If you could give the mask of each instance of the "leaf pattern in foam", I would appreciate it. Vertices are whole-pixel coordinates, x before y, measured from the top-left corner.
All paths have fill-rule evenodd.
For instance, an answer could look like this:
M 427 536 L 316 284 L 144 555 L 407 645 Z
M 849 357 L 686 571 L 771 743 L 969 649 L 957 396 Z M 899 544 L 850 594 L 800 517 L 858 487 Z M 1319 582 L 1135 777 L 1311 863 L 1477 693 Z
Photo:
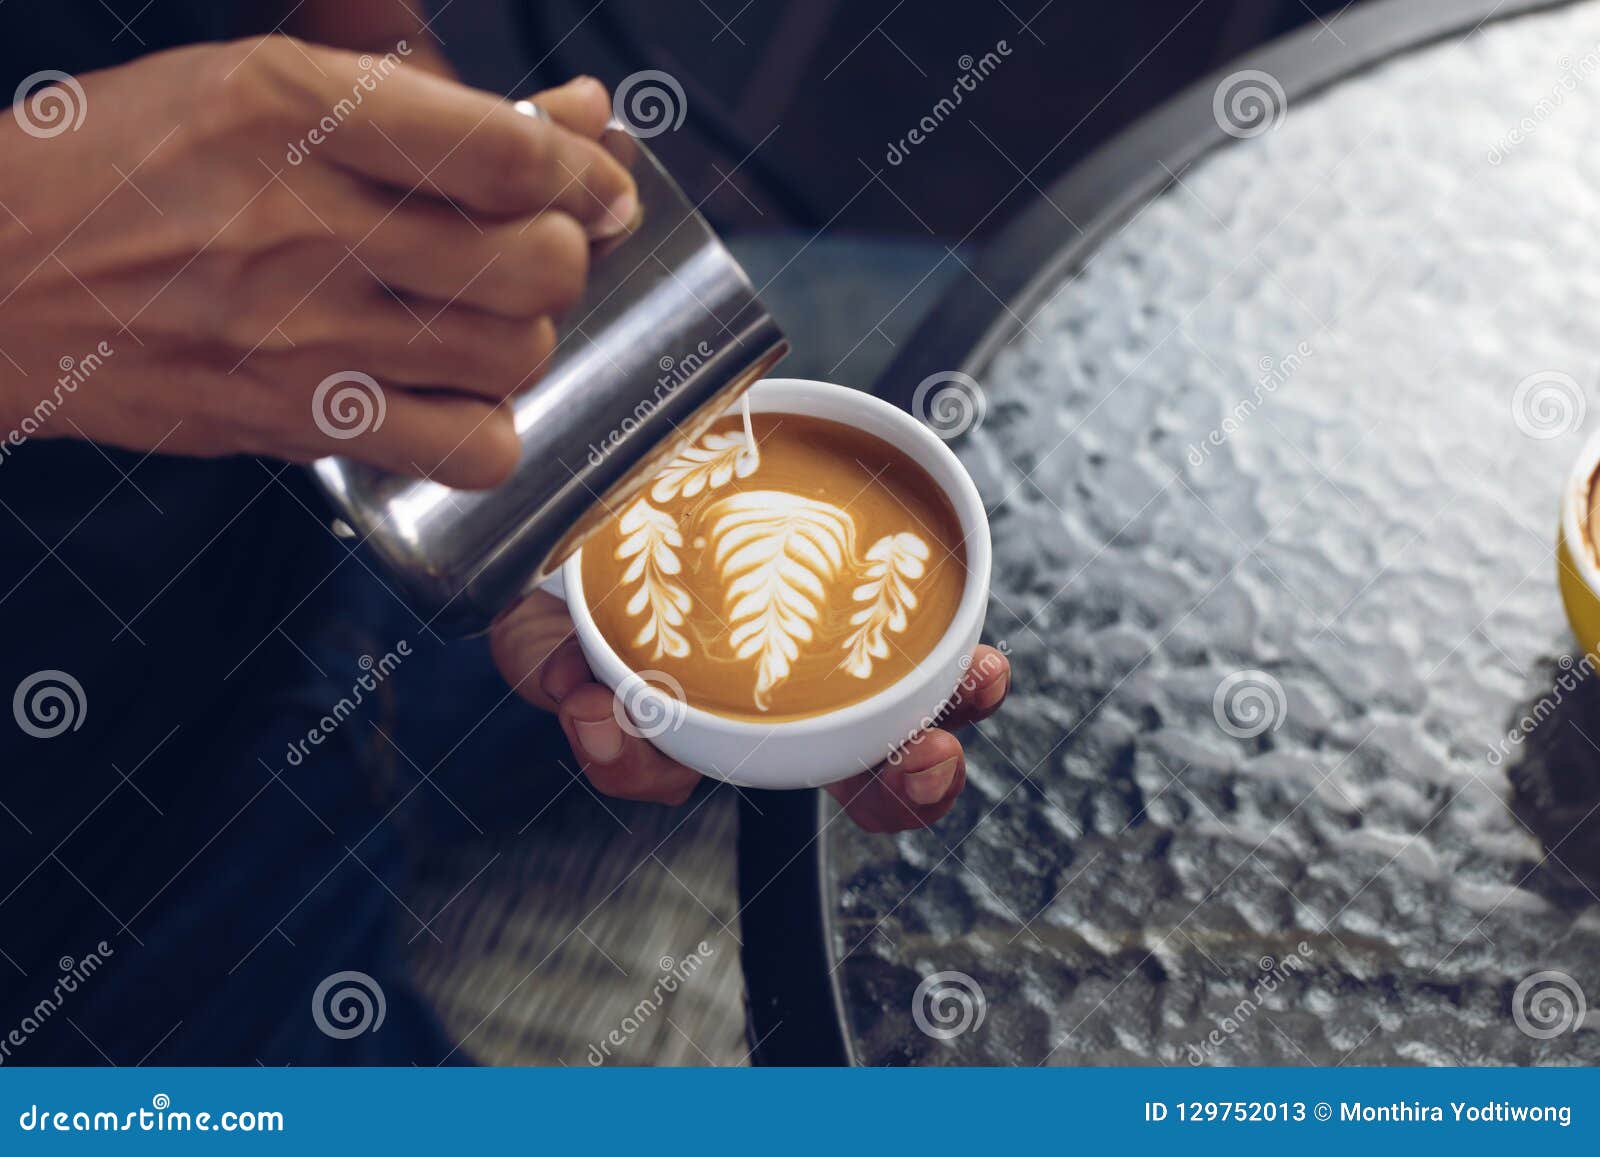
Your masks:
M 668 503 L 679 497 L 692 498 L 704 491 L 718 489 L 734 478 L 746 478 L 759 466 L 759 452 L 753 449 L 754 442 L 742 433 L 714 433 L 706 434 L 698 443 L 690 445 L 661 470 L 652 483 L 648 497 L 656 503 Z
M 731 629 L 730 642 L 737 659 L 758 659 L 753 701 L 760 711 L 770 710 L 771 692 L 791 674 L 801 643 L 810 642 L 826 601 L 827 588 L 851 564 L 855 528 L 849 515 L 835 506 L 781 491 L 749 491 L 720 500 L 708 512 L 714 564 L 722 581 Z
M 850 674 L 863 680 L 871 676 L 874 660 L 890 657 L 885 631 L 902 634 L 908 625 L 910 613 L 918 603 L 911 586 L 925 574 L 930 552 L 928 545 L 915 534 L 902 532 L 881 538 L 867 550 L 860 576 L 863 580 L 852 592 L 853 601 L 870 604 L 851 615 L 849 622 L 855 629 L 844 642 L 846 656 L 841 666 Z
M 682 565 L 676 552 L 683 547 L 683 536 L 672 516 L 652 506 L 647 499 L 638 499 L 624 512 L 618 524 L 623 538 L 613 554 L 617 561 L 630 560 L 620 579 L 624 586 L 637 586 L 625 607 L 629 616 L 645 615 L 645 621 L 634 641 L 640 647 L 654 644 L 652 658 L 689 656 L 689 642 L 681 630 L 691 606 L 690 594 L 672 578 L 681 573 Z

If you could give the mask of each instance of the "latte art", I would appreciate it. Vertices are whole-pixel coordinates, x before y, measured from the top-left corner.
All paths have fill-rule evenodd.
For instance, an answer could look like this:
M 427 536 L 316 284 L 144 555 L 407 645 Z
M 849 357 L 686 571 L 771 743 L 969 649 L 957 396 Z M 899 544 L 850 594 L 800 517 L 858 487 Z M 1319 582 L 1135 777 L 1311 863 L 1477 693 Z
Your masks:
M 682 568 L 677 552 L 683 545 L 683 538 L 673 518 L 641 498 L 624 513 L 618 525 L 624 539 L 615 549 L 614 558 L 628 562 L 621 581 L 637 589 L 626 605 L 629 616 L 645 616 L 645 623 L 634 639 L 635 646 L 653 645 L 652 658 L 667 656 L 685 657 L 691 654 L 688 642 L 680 630 L 692 605 L 688 592 L 674 581 Z
M 769 711 L 772 689 L 790 675 L 792 663 L 799 658 L 799 644 L 813 642 L 829 590 L 851 559 L 854 527 L 847 514 L 831 505 L 779 491 L 752 491 L 722 500 L 710 512 L 714 561 L 725 595 L 731 642 L 736 658 L 759 660 L 752 698 L 759 709 Z
M 865 698 L 902 677 L 926 656 L 951 621 L 965 581 L 965 561 L 954 512 L 932 479 L 893 446 L 853 428 L 800 415 L 747 415 L 743 423 L 727 418 L 662 469 L 646 490 L 585 545 L 583 561 L 585 596 L 604 636 L 632 668 L 660 670 L 682 684 L 691 703 L 725 714 L 774 720 L 828 710 Z
M 759 464 L 759 453 L 752 438 L 743 435 L 712 433 L 692 446 L 666 467 L 650 488 L 649 497 L 657 502 L 668 502 L 678 497 L 693 498 L 705 490 L 719 488 L 735 477 L 748 477 Z
M 903 532 L 880 539 L 866 552 L 865 581 L 851 595 L 856 602 L 867 601 L 871 605 L 853 614 L 849 621 L 856 629 L 847 641 L 846 670 L 860 679 L 870 677 L 874 659 L 889 658 L 885 631 L 904 632 L 909 624 L 909 615 L 918 605 L 911 585 L 923 576 L 929 555 L 929 546 L 914 534 Z

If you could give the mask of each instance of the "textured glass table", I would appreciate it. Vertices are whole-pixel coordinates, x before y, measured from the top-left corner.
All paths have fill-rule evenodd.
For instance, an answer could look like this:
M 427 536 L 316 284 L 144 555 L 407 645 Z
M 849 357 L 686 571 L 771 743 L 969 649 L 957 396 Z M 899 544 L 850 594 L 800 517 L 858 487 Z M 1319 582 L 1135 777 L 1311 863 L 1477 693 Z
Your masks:
M 1267 94 L 1267 114 L 1208 86 L 1072 177 L 978 271 L 989 284 L 945 304 L 890 374 L 891 397 L 942 371 L 971 375 L 982 410 L 943 414 L 991 512 L 997 565 L 986 638 L 1009 649 L 1016 671 L 1009 709 L 969 739 L 969 789 L 938 829 L 889 839 L 859 834 L 825 807 L 815 842 L 823 963 L 847 1058 L 862 1064 L 1600 1064 L 1600 912 L 1600 690 L 1583 680 L 1557 695 L 1573 649 L 1555 585 L 1557 495 L 1580 445 L 1600 424 L 1600 2 L 1495 18 L 1472 32 L 1471 4 L 1413 6 L 1432 27 L 1338 21 L 1345 47 L 1309 34 L 1260 58 L 1264 74 L 1232 78 Z M 1524 736 L 1517 723 L 1543 700 L 1550 713 Z

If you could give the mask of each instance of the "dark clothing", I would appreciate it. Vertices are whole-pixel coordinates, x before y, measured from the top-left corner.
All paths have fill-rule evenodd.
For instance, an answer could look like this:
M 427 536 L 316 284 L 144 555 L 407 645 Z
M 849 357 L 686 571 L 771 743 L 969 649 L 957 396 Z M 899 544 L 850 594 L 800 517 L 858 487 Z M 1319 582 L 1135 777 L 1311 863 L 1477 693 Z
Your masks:
M 248 30 L 236 11 L 239 6 L 224 0 L 155 0 L 147 6 L 127 0 L 109 0 L 104 6 L 97 0 L 17 0 L 0 6 L 0 87 L 9 96 L 24 78 L 42 70 L 56 70 L 75 75 L 114 66 L 164 49 L 239 35 Z
M 407 638 L 413 684 L 424 692 L 441 680 L 495 687 L 481 641 L 448 648 L 424 631 L 326 530 L 326 513 L 296 467 L 251 459 L 206 461 L 124 452 L 63 438 L 7 447 L 0 466 L 0 704 L 39 675 L 14 712 L 0 711 L 0 1063 L 440 1063 L 454 1048 L 407 982 L 397 919 L 419 931 L 394 894 L 404 892 L 400 824 L 415 823 L 433 791 L 407 792 L 447 747 L 398 737 L 392 683 L 326 724 L 367 673 L 357 657 L 378 659 Z M 99 0 L 16 0 L 0 6 L 0 83 L 7 92 L 41 69 L 80 74 L 167 47 L 229 34 L 226 3 L 156 1 L 148 6 L 111 0 L 132 26 L 125 30 Z M 344 1038 L 327 1035 L 311 1012 L 312 995 L 323 978 L 349 969 L 370 975 L 386 996 L 382 1030 Z M 47 686 L 62 687 L 75 725 L 42 739 L 63 717 L 50 714 Z M 95 953 L 99 969 L 62 996 L 57 981 Z M 509 705 L 525 755 L 535 714 Z M 287 753 L 314 728 L 329 733 L 294 764 Z M 77 391 L 117 388 L 113 361 Z M 28 271 L 0 269 L 1 295 Z M 385 785 L 370 770 L 383 764 L 404 769 Z M 460 702 L 493 705 L 504 686 Z M 71 418 L 71 395 L 51 423 Z M 386 748 L 394 735 L 409 759 Z

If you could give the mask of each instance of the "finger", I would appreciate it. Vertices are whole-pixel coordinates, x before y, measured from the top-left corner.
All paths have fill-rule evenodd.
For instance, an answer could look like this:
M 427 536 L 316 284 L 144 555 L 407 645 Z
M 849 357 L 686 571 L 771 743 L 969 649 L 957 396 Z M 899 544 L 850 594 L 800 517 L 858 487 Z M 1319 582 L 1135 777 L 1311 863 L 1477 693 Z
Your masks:
M 877 833 L 895 832 L 933 825 L 946 815 L 965 786 L 964 758 L 959 742 L 947 732 L 932 729 L 902 748 L 898 762 L 886 762 L 877 768 L 828 787 L 829 793 L 839 801 L 853 821 L 865 831 Z
M 355 458 L 389 471 L 428 478 L 448 486 L 472 489 L 489 488 L 505 480 L 515 468 L 522 451 L 509 410 L 479 400 L 446 396 L 426 396 L 392 388 L 382 392 L 383 409 L 360 434 L 345 439 L 326 438 L 321 453 L 334 453 Z
M 397 69 L 355 105 L 341 89 L 349 64 L 323 78 L 295 77 L 294 84 L 314 86 L 325 103 L 306 111 L 311 123 L 326 115 L 326 107 L 341 107 L 343 119 L 324 136 L 313 155 L 380 182 L 405 189 L 418 188 L 489 215 L 522 216 L 558 209 L 578 218 L 595 237 L 620 232 L 613 219 L 631 220 L 637 201 L 633 178 L 598 144 L 556 123 L 519 114 L 509 103 L 415 69 Z
M 583 764 L 583 770 L 595 788 L 603 794 L 623 799 L 677 805 L 686 801 L 702 777 L 693 770 L 676 763 L 642 739 L 624 732 L 615 715 L 613 693 L 602 685 L 591 683 L 570 692 L 561 703 L 559 719 L 574 753 Z
M 347 260 L 333 272 L 321 271 L 322 280 L 310 294 L 295 286 L 294 275 L 307 267 L 298 254 L 263 274 L 271 277 L 273 290 L 293 293 L 301 299 L 289 316 L 276 317 L 262 309 L 256 317 L 238 321 L 236 342 L 255 344 L 257 358 L 270 359 L 279 383 L 304 383 L 308 392 L 335 367 L 372 375 L 388 387 L 448 389 L 497 402 L 537 379 L 559 336 L 550 317 L 511 318 L 459 303 L 447 304 L 417 297 L 378 283 L 360 263 Z
M 1009 691 L 1011 678 L 1011 666 L 1005 655 L 989 645 L 980 645 L 973 653 L 971 664 L 964 673 L 947 707 L 938 720 L 939 726 L 953 730 L 989 717 L 1000 707 Z
M 575 133 L 592 140 L 598 140 L 610 119 L 612 110 L 609 95 L 604 85 L 593 77 L 577 77 L 559 87 L 547 90 L 532 97 L 532 101 L 538 105 L 557 123 Z
M 433 312 L 446 304 L 463 305 L 518 319 L 561 312 L 576 303 L 584 289 L 590 262 L 590 241 L 583 226 L 568 214 L 555 211 L 500 220 L 475 219 L 462 209 L 418 193 L 383 188 L 336 168 L 311 166 L 291 171 L 262 201 L 259 216 L 241 218 L 254 237 L 283 242 L 268 270 L 285 291 L 301 297 L 303 284 L 317 283 L 319 298 L 348 294 L 350 284 L 378 283 L 437 303 Z M 329 272 L 329 247 L 339 263 Z
M 468 307 L 442 307 L 420 300 L 398 300 L 381 290 L 382 297 L 347 327 L 348 340 L 341 344 L 349 362 L 371 367 L 374 376 L 404 389 L 443 388 L 493 401 L 500 401 L 537 380 L 558 341 L 555 325 L 547 316 L 524 321 L 505 318 Z
M 594 679 L 577 641 L 565 602 L 543 591 L 535 591 L 499 620 L 490 631 L 491 655 L 501 676 L 524 700 L 552 713 L 570 692 Z
M 496 404 L 540 379 L 559 340 L 554 324 L 548 317 L 514 321 L 467 307 L 443 307 L 418 299 L 401 298 L 384 289 L 364 285 L 342 299 L 315 300 L 278 328 L 292 347 L 267 352 L 280 382 L 301 384 L 308 392 L 323 380 L 331 366 L 348 367 L 381 382 L 386 400 L 409 394 L 453 395 Z M 329 398 L 319 403 L 304 403 L 327 412 Z
M 475 223 L 450 206 L 418 197 L 407 197 L 397 208 L 391 198 L 371 193 L 369 213 L 373 224 L 359 231 L 356 252 L 362 263 L 386 285 L 439 302 L 467 306 L 518 319 L 562 312 L 576 303 L 583 291 L 589 268 L 589 240 L 582 224 L 564 212 L 551 212 L 499 222 Z

